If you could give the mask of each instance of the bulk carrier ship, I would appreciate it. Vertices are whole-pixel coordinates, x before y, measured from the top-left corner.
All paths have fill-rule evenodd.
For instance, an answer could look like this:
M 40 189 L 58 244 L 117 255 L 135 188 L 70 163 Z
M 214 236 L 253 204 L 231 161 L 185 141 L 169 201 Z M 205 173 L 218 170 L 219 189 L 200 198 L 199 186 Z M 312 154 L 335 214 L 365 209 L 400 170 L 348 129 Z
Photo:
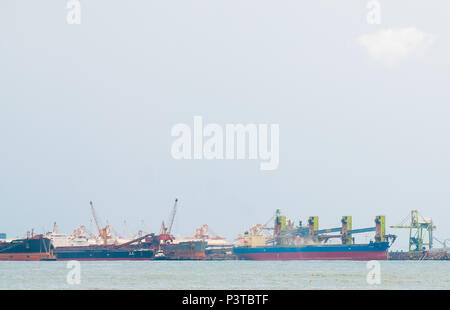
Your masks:
M 206 242 L 202 241 L 176 241 L 172 235 L 171 230 L 174 220 L 178 200 L 176 198 L 168 228 L 163 221 L 161 231 L 158 235 L 151 233 L 131 240 L 127 240 L 122 238 L 113 237 L 112 233 L 113 229 L 110 225 L 102 226 L 96 214 L 92 201 L 90 202 L 92 214 L 99 233 L 88 240 L 85 227 L 81 226 L 75 230 L 72 236 L 67 236 L 59 233 L 55 222 L 53 232 L 48 234 L 55 246 L 54 253 L 58 260 L 73 260 L 88 261 L 103 260 L 107 261 L 112 260 L 202 260 L 206 258 L 205 252 Z M 92 240 L 96 243 L 91 244 Z
M 236 247 L 232 250 L 239 259 L 256 260 L 365 260 L 387 260 L 387 250 L 395 239 L 395 235 L 385 235 L 385 216 L 376 216 L 374 227 L 358 229 L 352 229 L 352 220 L 350 216 L 344 216 L 342 219 L 342 226 L 335 228 L 318 230 L 318 217 L 314 216 L 309 218 L 307 227 L 300 222 L 298 227 L 294 228 L 291 222 L 286 223 L 286 217 L 281 215 L 278 209 L 275 217 L 274 232 L 272 237 L 266 238 L 261 232 L 266 228 L 260 225 L 258 229 L 252 231 L 244 236 L 243 241 L 244 245 Z M 355 244 L 353 234 L 375 231 L 375 240 L 367 244 Z M 328 244 L 328 240 L 336 238 L 341 240 L 341 244 Z M 328 235 L 331 233 L 340 233 L 335 235 Z M 392 240 L 391 244 L 388 239 Z
M 55 248 L 54 253 L 58 260 L 74 260 L 85 261 L 108 260 L 149 260 L 154 257 L 153 240 L 154 235 L 150 234 L 135 239 L 123 244 L 117 245 L 108 245 L 105 238 L 105 245 L 72 246 L 60 247 Z
M 41 235 L 32 236 L 22 239 L 18 239 L 10 241 L 6 241 L 0 242 L 0 261 L 34 261 L 51 260 L 55 260 L 56 258 L 53 254 L 53 247 L 50 239 L 46 238 Z
M 60 247 L 55 249 L 54 252 L 58 260 L 102 261 L 125 260 L 201 260 L 205 259 L 205 249 L 206 243 L 202 241 L 190 241 L 173 243 L 171 242 L 160 242 L 160 235 L 156 235 L 151 234 L 131 241 L 128 243 L 120 245 L 100 245 L 80 246 Z

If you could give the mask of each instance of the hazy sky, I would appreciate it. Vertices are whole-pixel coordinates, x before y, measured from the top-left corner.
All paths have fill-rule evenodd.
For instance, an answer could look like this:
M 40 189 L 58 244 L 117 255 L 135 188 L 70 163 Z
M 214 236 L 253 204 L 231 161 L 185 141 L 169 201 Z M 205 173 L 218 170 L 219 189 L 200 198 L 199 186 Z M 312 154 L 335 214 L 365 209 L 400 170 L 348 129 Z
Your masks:
M 81 25 L 67 25 L 67 1 L 1 0 L 0 5 L 0 230 L 11 237 L 22 236 L 33 227 L 39 232 L 50 230 L 56 220 L 61 230 L 69 233 L 79 225 L 90 223 L 89 201 L 93 200 L 100 218 L 122 233 L 125 218 L 132 230 L 142 229 L 142 219 L 151 231 L 158 232 L 163 219 L 167 221 L 175 197 L 181 199 L 174 227 L 176 235 L 189 236 L 197 226 L 207 223 L 219 234 L 232 239 L 252 225 L 266 222 L 278 207 L 289 218 L 306 220 L 309 215 L 319 215 L 321 228 L 340 226 L 341 215 L 352 215 L 354 228 L 372 226 L 375 215 L 385 214 L 389 225 L 398 224 L 413 208 L 434 219 L 439 239 L 450 238 L 450 94 L 450 26 L 448 1 L 381 1 L 381 25 L 367 24 L 367 1 L 301 1 L 199 0 L 146 1 L 82 0 Z M 280 125 L 280 164 L 276 171 L 260 171 L 259 161 L 175 160 L 171 157 L 171 127 L 178 123 L 192 124 L 194 115 L 201 115 L 206 123 L 275 123 Z M 407 238 L 397 230 L 388 230 L 403 237 L 396 244 L 406 249 Z

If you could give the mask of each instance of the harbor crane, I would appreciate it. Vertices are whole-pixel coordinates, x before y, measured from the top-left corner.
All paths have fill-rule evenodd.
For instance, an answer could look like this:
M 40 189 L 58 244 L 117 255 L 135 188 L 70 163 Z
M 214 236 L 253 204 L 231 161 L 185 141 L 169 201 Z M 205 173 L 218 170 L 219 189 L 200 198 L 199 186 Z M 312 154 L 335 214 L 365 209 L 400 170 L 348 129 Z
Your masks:
M 220 236 L 216 233 L 206 224 L 205 224 L 195 229 L 194 238 L 197 239 L 219 239 L 224 240 L 224 238 Z M 213 236 L 213 238 L 210 237 Z
M 177 208 L 177 205 L 178 199 L 175 199 L 175 203 L 170 215 L 169 221 L 169 225 L 167 227 L 164 220 L 162 223 L 160 233 L 158 236 L 159 240 L 164 241 L 162 242 L 167 243 L 172 242 L 174 238 L 171 234 L 172 229 Z
M 92 201 L 90 201 L 91 211 L 97 228 L 99 233 L 99 236 L 102 238 L 105 245 L 107 244 L 107 238 L 109 227 L 109 225 L 103 228 L 101 226 L 98 218 Z
M 392 228 L 409 229 L 409 247 L 408 249 L 410 253 L 426 250 L 431 250 L 433 247 L 433 230 L 437 229 L 433 224 L 432 219 L 424 217 L 419 214 L 418 210 L 412 210 L 409 216 L 404 219 L 400 225 L 390 226 Z M 407 225 L 404 224 L 409 218 L 411 224 Z
M 100 235 L 101 235 L 102 231 L 101 226 L 99 222 L 98 218 L 96 214 L 95 207 L 94 209 L 93 203 L 94 202 L 90 201 L 91 210 L 92 214 L 93 217 L 97 228 Z
M 174 207 L 173 207 L 170 218 L 169 223 L 168 229 L 167 232 L 169 234 L 171 233 L 175 217 L 177 208 L 177 205 L 178 199 L 175 199 Z

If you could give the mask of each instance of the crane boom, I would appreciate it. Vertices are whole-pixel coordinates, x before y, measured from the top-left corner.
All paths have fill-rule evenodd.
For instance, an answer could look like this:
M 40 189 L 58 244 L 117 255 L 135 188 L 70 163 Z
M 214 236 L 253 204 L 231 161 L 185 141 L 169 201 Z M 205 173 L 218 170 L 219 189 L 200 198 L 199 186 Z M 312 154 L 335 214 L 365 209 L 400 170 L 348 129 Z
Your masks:
M 431 250 L 433 247 L 433 231 L 437 228 L 434 226 L 431 218 L 427 218 L 420 215 L 418 210 L 412 210 L 409 216 L 404 219 L 400 225 L 396 225 L 390 226 L 392 228 L 409 229 L 409 252 L 422 251 L 426 249 Z M 410 224 L 406 226 L 405 222 L 409 219 L 410 220 Z
M 98 219 L 94 208 L 93 203 L 94 202 L 90 201 L 91 211 L 97 228 L 100 235 L 101 237 L 103 233 L 103 231 L 101 227 Z
M 175 203 L 173 208 L 172 211 L 169 223 L 168 232 L 168 234 L 170 234 L 173 226 L 174 220 L 176 214 L 176 210 L 178 199 L 175 199 Z

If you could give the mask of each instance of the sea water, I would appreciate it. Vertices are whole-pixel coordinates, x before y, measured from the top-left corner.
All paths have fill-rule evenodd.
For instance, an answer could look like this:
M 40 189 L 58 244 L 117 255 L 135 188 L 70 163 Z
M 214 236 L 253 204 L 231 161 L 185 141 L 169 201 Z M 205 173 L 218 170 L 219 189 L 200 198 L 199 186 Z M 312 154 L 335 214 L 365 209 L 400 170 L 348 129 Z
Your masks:
M 409 289 L 450 289 L 450 261 L 380 261 L 377 269 L 366 262 L 340 261 L 147 261 L 95 261 L 75 263 L 48 261 L 46 262 L 0 262 L 0 289 L 124 289 L 128 290 L 139 289 L 254 289 Z M 379 272 L 379 281 L 370 280 L 374 270 Z

